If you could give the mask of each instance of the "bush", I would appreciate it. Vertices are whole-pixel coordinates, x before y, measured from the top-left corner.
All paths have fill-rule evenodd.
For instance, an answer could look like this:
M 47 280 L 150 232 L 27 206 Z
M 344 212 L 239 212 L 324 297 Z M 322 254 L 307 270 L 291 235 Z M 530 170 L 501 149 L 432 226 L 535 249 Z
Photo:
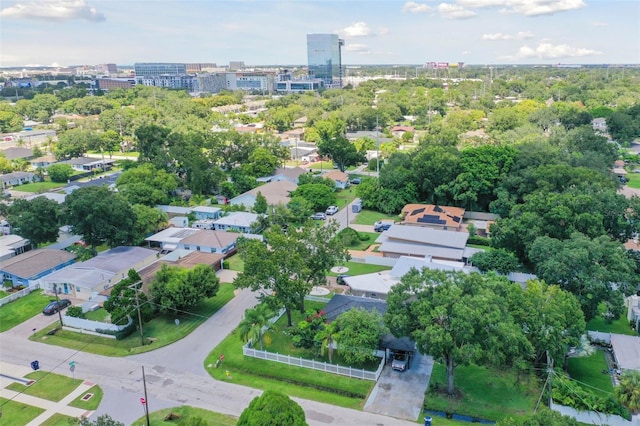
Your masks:
M 351 246 L 357 244 L 361 237 L 359 233 L 353 228 L 348 227 L 341 230 L 337 235 L 337 237 L 342 239 L 342 240 L 346 246 Z M 368 239 L 368 235 L 364 235 L 364 236 Z
M 66 164 L 58 163 L 60 164 L 53 164 L 47 168 L 47 172 L 51 180 L 51 181 L 61 183 L 66 183 L 71 176 L 73 175 L 74 171 L 72 165 Z
M 297 426 L 303 426 L 307 425 L 303 409 L 286 395 L 276 391 L 267 390 L 261 396 L 254 398 L 246 409 L 242 413 L 237 424 L 239 426 L 274 426 L 278 425 Z
M 579 411 L 596 411 L 601 413 L 618 415 L 629 420 L 630 415 L 627 409 L 620 405 L 618 401 L 613 397 L 609 397 L 599 396 L 591 392 L 586 391 L 579 385 L 565 377 L 559 375 L 555 375 L 553 383 L 552 398 L 556 403 L 574 408 Z
M 72 306 L 67 309 L 67 311 L 66 315 L 72 317 L 80 318 L 84 318 L 84 314 L 81 306 Z
M 467 244 L 481 245 L 484 246 L 491 246 L 491 239 L 486 237 L 474 236 L 470 236 L 467 242 Z

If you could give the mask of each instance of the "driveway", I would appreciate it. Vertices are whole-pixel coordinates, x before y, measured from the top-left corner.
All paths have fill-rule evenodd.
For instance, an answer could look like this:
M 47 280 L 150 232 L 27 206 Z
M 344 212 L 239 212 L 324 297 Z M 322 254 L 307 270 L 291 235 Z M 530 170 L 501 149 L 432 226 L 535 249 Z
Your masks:
M 390 364 L 386 365 L 364 407 L 364 411 L 414 421 L 420 416 L 423 407 L 425 392 L 428 386 L 433 366 L 433 357 L 417 354 L 412 362 L 411 368 L 403 372 L 392 370 Z

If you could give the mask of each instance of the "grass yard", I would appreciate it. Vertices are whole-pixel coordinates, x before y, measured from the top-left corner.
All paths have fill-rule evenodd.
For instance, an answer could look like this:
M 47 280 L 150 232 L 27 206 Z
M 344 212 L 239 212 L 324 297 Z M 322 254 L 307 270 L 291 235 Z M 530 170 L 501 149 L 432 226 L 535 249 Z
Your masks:
M 313 170 L 316 171 L 329 171 L 333 170 L 333 162 L 331 161 L 323 161 L 319 162 L 315 162 L 308 164 L 308 168 Z
M 73 379 L 68 377 L 45 371 L 35 371 L 24 376 L 37 381 L 29 386 L 15 382 L 6 387 L 8 389 L 44 399 L 57 402 L 61 400 L 65 397 L 82 383 L 82 379 Z
M 384 213 L 366 209 L 364 209 L 356 216 L 355 224 L 366 225 L 374 225 L 376 221 L 383 220 L 391 220 L 398 221 L 400 216 L 396 215 L 388 215 Z
M 0 308 L 0 332 L 3 332 L 12 328 L 30 318 L 41 313 L 43 308 L 50 302 L 51 298 L 50 296 L 44 296 L 41 290 L 37 290 L 32 292 L 28 295 L 1 307 Z
M 509 370 L 496 370 L 473 365 L 457 367 L 455 371 L 455 385 L 459 396 L 454 399 L 449 398 L 446 394 L 446 374 L 445 367 L 439 363 L 435 363 L 429 387 L 425 400 L 425 409 L 461 414 L 478 418 L 497 421 L 507 416 L 521 419 L 530 416 L 540 395 L 540 388 L 535 376 L 522 377 L 518 382 L 516 373 Z
M 225 259 L 225 268 L 235 271 L 239 272 L 243 272 L 244 270 L 244 262 L 241 257 L 237 254 L 235 254 L 227 259 L 226 261 Z
M 107 321 L 110 316 L 110 315 L 107 310 L 103 308 L 99 308 L 99 309 L 92 311 L 86 312 L 84 318 L 90 320 L 103 322 L 107 322 Z
M 96 384 L 83 394 L 67 405 L 74 407 L 93 411 L 97 409 L 104 395 L 102 389 Z M 81 398 L 88 393 L 94 394 L 92 398 L 86 401 Z
M 2 290 L 0 290 L 0 298 L 3 298 L 8 296 L 10 294 Z
M 348 246 L 347 249 L 354 250 L 365 250 L 372 244 L 373 244 L 380 234 L 375 232 L 359 232 L 357 233 L 361 236 L 365 235 L 369 237 L 368 240 L 364 241 L 359 241 L 355 244 Z
M 223 426 L 235 426 L 238 419 L 232 416 L 218 413 L 199 408 L 187 406 L 183 406 L 154 411 L 156 412 L 149 413 L 150 420 L 150 424 L 154 426 L 169 425 L 175 425 L 179 422 L 189 417 L 200 417 L 210 425 Z M 142 417 L 131 424 L 134 426 L 146 426 L 146 417 Z M 171 412 L 180 415 L 180 420 L 172 421 L 168 420 L 164 420 Z
M 568 372 L 571 378 L 577 381 L 580 386 L 587 391 L 603 396 L 608 396 L 613 395 L 613 387 L 610 375 L 601 373 L 609 370 L 606 361 L 604 351 L 598 350 L 591 355 L 586 357 L 573 357 L 568 359 Z
M 633 188 L 639 189 L 640 187 L 640 173 L 629 173 L 624 177 L 628 180 L 627 185 L 628 187 Z
M 598 315 L 587 323 L 586 328 L 588 330 L 627 335 L 637 335 L 637 332 L 631 328 L 626 318 L 626 313 L 623 313 L 619 319 L 609 323 L 603 318 L 602 314 L 607 309 L 603 303 L 598 306 Z
M 172 343 L 186 336 L 233 298 L 234 288 L 232 284 L 221 284 L 217 295 L 203 302 L 192 310 L 190 314 L 182 313 L 178 315 L 161 315 L 143 326 L 144 334 L 147 341 L 144 346 L 140 346 L 140 335 L 137 331 L 120 341 L 114 339 L 64 330 L 60 330 L 54 335 L 47 337 L 46 333 L 56 326 L 53 325 L 38 332 L 29 339 L 36 341 L 106 356 L 124 356 L 151 351 Z M 180 325 L 176 326 L 175 319 L 180 319 Z
M 344 266 L 350 269 L 346 273 L 349 275 L 353 276 L 366 274 L 378 272 L 385 270 L 390 270 L 391 267 L 376 265 L 362 263 L 352 262 L 347 262 L 342 266 Z M 329 271 L 328 276 L 335 276 L 340 275 L 337 273 Z
M 13 188 L 17 191 L 25 192 L 40 193 L 49 191 L 55 189 L 60 188 L 66 185 L 66 183 L 59 183 L 47 181 L 42 182 L 38 182 L 20 185 Z
M 490 246 L 486 246 L 474 244 L 467 244 L 467 247 L 475 248 L 480 249 L 487 251 L 490 251 L 495 250 L 494 248 Z
M 74 424 L 78 421 L 75 418 L 58 413 L 56 413 L 50 417 L 40 425 L 43 426 L 68 426 Z
M 0 398 L 0 405 L 2 408 L 2 424 L 11 425 L 25 425 L 29 423 L 39 415 L 43 413 L 46 410 L 21 403 L 15 401 L 11 401 L 4 398 Z

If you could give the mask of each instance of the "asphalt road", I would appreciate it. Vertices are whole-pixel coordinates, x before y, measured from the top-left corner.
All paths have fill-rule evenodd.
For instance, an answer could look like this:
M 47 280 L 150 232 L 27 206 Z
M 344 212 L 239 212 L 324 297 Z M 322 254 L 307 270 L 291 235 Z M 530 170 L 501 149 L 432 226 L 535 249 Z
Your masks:
M 144 414 L 139 399 L 144 395 L 141 370 L 144 365 L 146 375 L 149 407 L 151 411 L 174 406 L 189 405 L 227 414 L 238 416 L 255 396 L 260 394 L 259 390 L 234 384 L 230 381 L 216 381 L 206 374 L 203 362 L 205 357 L 240 321 L 245 309 L 255 305 L 256 299 L 249 290 L 244 290 L 223 308 L 187 337 L 171 345 L 149 353 L 122 358 L 112 358 L 29 341 L 28 337 L 34 328 L 39 329 L 56 320 L 56 317 L 45 317 L 40 314 L 16 327 L 0 334 L 0 362 L 26 366 L 33 360 L 38 360 L 43 370 L 71 376 L 68 364 L 71 360 L 76 362 L 75 377 L 99 384 L 104 391 L 104 399 L 92 419 L 101 414 L 107 414 L 128 425 Z M 313 426 L 324 425 L 416 425 L 414 423 L 379 415 L 296 398 L 305 411 L 308 423 Z

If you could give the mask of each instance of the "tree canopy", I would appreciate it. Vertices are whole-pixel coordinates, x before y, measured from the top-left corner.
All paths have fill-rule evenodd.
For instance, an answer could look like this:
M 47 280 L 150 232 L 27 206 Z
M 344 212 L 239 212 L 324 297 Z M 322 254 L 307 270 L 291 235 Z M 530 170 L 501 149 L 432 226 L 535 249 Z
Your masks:
M 286 395 L 278 391 L 266 390 L 259 396 L 254 398 L 249 405 L 241 414 L 238 420 L 237 426 L 307 426 L 305 414 L 300 406 Z
M 37 246 L 44 243 L 57 241 L 60 223 L 59 224 L 60 208 L 58 203 L 45 197 L 41 196 L 29 201 L 22 199 L 17 199 L 8 209 L 7 219 L 13 228 L 14 232 L 29 240 L 32 245 Z

